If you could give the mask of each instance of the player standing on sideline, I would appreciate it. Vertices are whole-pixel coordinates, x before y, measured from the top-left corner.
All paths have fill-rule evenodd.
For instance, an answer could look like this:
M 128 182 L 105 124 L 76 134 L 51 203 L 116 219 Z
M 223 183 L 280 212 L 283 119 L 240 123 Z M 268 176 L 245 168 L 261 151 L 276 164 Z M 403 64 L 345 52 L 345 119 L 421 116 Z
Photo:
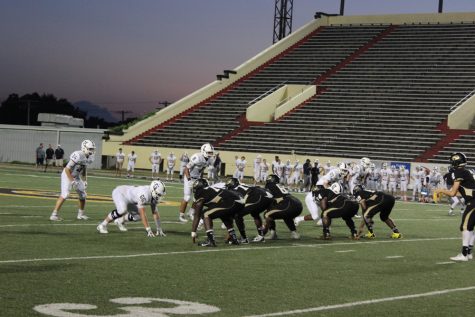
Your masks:
M 131 152 L 128 156 L 127 176 L 129 179 L 129 177 L 132 178 L 134 177 L 135 163 L 136 165 L 137 156 L 134 151 L 131 151 Z
M 300 185 L 301 187 L 302 180 L 302 176 L 303 166 L 304 165 L 300 164 L 299 160 L 296 160 L 292 169 L 292 173 L 290 179 L 289 186 L 291 185 L 293 191 L 298 192 L 301 190 Z
M 190 159 L 189 160 L 188 154 L 189 153 L 185 152 L 181 155 L 180 160 L 180 173 L 179 177 L 181 182 L 183 182 L 183 173 L 186 166 L 188 164 Z
M 68 197 L 71 190 L 75 190 L 77 192 L 79 200 L 79 207 L 77 217 L 78 220 L 86 220 L 89 218 L 84 214 L 85 202 L 86 204 L 87 175 L 86 168 L 92 161 L 95 151 L 95 143 L 89 140 L 84 140 L 81 145 L 81 150 L 76 151 L 71 154 L 70 159 L 63 171 L 61 175 L 61 193 L 57 200 L 55 207 L 50 217 L 50 221 L 59 221 L 63 220 L 58 215 L 58 214 L 64 202 Z
M 467 261 L 473 259 L 472 251 L 475 240 L 474 225 L 475 227 L 475 182 L 473 174 L 467 169 L 465 169 L 467 162 L 466 156 L 460 152 L 451 154 L 450 159 L 450 163 L 454 169 L 451 175 L 454 183 L 450 190 L 444 189 L 436 189 L 435 192 L 437 195 L 442 194 L 453 197 L 459 193 L 465 200 L 466 208 L 463 214 L 460 229 L 462 233 L 462 252 L 456 256 L 449 258 L 454 261 Z
M 260 163 L 260 182 L 265 182 L 266 178 L 267 179 L 270 167 L 269 164 L 265 158 L 262 161 L 261 165 Z
M 400 167 L 400 192 L 401 198 L 403 201 L 407 201 L 407 188 L 409 177 L 409 171 L 404 167 L 406 166 L 402 165 Z
M 107 225 L 114 220 L 120 231 L 128 231 L 124 225 L 124 221 L 137 221 L 133 213 L 138 213 L 149 238 L 155 236 L 149 224 L 145 211 L 145 205 L 150 205 L 157 231 L 156 232 L 156 236 L 166 236 L 161 227 L 160 216 L 158 210 L 158 205 L 161 199 L 166 194 L 165 185 L 159 180 L 153 180 L 150 185 L 140 186 L 136 186 L 122 185 L 115 188 L 112 193 L 112 197 L 116 208 L 107 215 L 103 222 L 98 225 L 96 229 L 102 234 L 108 234 Z
M 119 149 L 115 156 L 116 156 L 116 172 L 115 176 L 117 177 L 121 177 L 122 170 L 124 161 L 125 159 L 125 153 L 122 152 L 122 148 L 119 148 Z
M 392 231 L 391 239 L 400 239 L 402 236 L 393 221 L 389 216 L 394 206 L 395 202 L 394 196 L 378 191 L 365 190 L 363 186 L 357 185 L 353 191 L 353 195 L 362 208 L 363 217 L 357 233 L 359 238 L 362 234 L 363 229 L 366 225 L 368 232 L 364 237 L 372 239 L 375 238 L 373 227 L 374 223 L 373 218 L 379 211 L 381 221 L 385 222 Z
M 185 213 L 188 203 L 192 196 L 192 190 L 193 182 L 198 179 L 202 178 L 202 175 L 205 168 L 209 166 L 210 162 L 209 160 L 214 154 L 214 149 L 212 145 L 208 143 L 206 143 L 201 146 L 200 152 L 192 155 L 188 164 L 185 166 L 183 174 L 184 180 L 184 197 L 179 209 L 179 220 L 182 222 L 187 222 L 185 217 Z M 194 212 L 193 208 L 190 208 L 189 214 L 194 216 Z
M 161 155 L 158 150 L 159 149 L 155 149 L 151 154 L 149 158 L 149 162 L 153 165 L 151 167 L 152 175 L 152 179 L 158 179 L 159 177 L 159 168 L 161 161 Z
M 176 163 L 176 157 L 173 152 L 169 152 L 171 153 L 167 156 L 167 180 L 173 181 L 174 168 Z
M 44 172 L 46 172 L 48 165 L 52 164 L 54 160 L 54 153 L 55 153 L 54 149 L 53 149 L 51 144 L 49 144 L 49 145 L 45 152 L 46 154 L 46 160 L 45 165 Z
M 55 152 L 55 162 L 57 169 L 58 167 L 60 171 L 62 171 L 64 162 L 63 163 L 64 154 L 64 150 L 62 149 L 60 144 L 58 144 L 56 149 Z
M 421 196 L 422 184 L 423 177 L 424 173 L 421 167 L 420 166 L 416 166 L 414 176 L 410 176 L 412 177 L 410 178 L 414 180 L 413 191 L 413 196 L 412 200 L 415 201 L 419 201 Z
M 305 163 L 303 165 L 303 190 L 306 192 L 310 191 L 312 187 L 312 177 L 311 173 L 312 165 L 310 159 L 306 159 Z
M 398 170 L 397 170 L 395 165 L 391 165 L 391 168 L 389 172 L 388 173 L 389 183 L 388 190 L 390 194 L 390 195 L 395 196 L 397 191 L 397 190 Z
M 245 158 L 245 156 L 241 156 L 240 160 L 237 160 L 236 162 L 237 168 L 236 175 L 240 182 L 243 182 L 244 178 L 244 170 L 246 166 L 247 162 Z
M 261 168 L 262 158 L 260 154 L 258 154 L 254 160 L 254 185 L 256 185 L 261 179 Z
M 386 192 L 388 191 L 389 173 L 390 169 L 388 167 L 387 163 L 384 162 L 382 165 L 380 172 L 381 180 L 381 191 Z
M 288 187 L 290 185 L 290 181 L 291 175 L 293 171 L 293 166 L 292 168 L 291 162 L 292 161 L 288 160 L 287 161 L 283 168 L 284 170 L 284 175 L 283 184 Z

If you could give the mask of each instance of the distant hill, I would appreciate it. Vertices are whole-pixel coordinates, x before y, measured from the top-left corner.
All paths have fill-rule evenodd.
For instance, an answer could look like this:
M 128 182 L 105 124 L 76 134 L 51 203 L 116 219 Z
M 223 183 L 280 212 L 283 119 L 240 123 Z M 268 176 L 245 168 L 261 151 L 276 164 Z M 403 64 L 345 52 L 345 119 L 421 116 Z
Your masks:
M 109 111 L 109 110 L 99 105 L 94 104 L 88 101 L 80 101 L 73 103 L 74 106 L 87 113 L 87 118 L 94 117 L 102 118 L 104 120 L 108 122 L 115 123 L 119 122 L 120 120 L 113 116 Z

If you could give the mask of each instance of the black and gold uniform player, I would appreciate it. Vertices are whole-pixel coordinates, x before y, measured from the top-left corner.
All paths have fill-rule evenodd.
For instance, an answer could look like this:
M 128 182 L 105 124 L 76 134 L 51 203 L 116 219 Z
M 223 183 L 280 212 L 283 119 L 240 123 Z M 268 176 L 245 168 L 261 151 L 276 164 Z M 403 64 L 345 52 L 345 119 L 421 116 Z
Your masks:
M 347 198 L 343 195 L 341 186 L 337 181 L 328 188 L 318 185 L 314 187 L 312 191 L 316 201 L 319 202 L 322 213 L 322 218 L 323 234 L 322 239 L 327 240 L 331 240 L 330 227 L 333 218 L 342 218 L 351 232 L 351 238 L 357 240 L 358 237 L 354 222 L 352 218 L 357 214 L 359 207 L 358 203 Z
M 200 219 L 203 218 L 205 228 L 207 236 L 207 240 L 201 243 L 200 246 L 216 247 L 214 236 L 213 225 L 212 219 L 220 218 L 228 230 L 230 244 L 239 244 L 233 226 L 233 222 L 234 214 L 240 212 L 244 206 L 243 201 L 237 194 L 229 190 L 210 186 L 205 179 L 198 179 L 193 184 L 192 189 L 194 196 L 194 204 L 193 202 L 194 213 L 191 236 L 194 243 L 197 236 L 196 232 Z
M 452 153 L 450 157 L 450 163 L 454 169 L 452 174 L 453 184 L 450 189 L 436 189 L 435 192 L 438 195 L 442 194 L 454 197 L 459 192 L 465 201 L 466 207 L 463 213 L 460 228 L 462 235 L 462 252 L 456 256 L 449 258 L 454 261 L 467 261 L 473 258 L 472 252 L 475 239 L 474 231 L 475 221 L 475 182 L 473 174 L 467 169 L 465 167 L 467 163 L 467 158 L 462 152 Z
M 285 187 L 280 184 L 280 178 L 273 174 L 272 174 L 267 177 L 265 187 L 273 196 L 273 200 L 267 211 L 264 212 L 265 223 L 264 227 L 263 234 L 269 232 L 269 239 L 273 240 L 277 239 L 275 219 L 282 219 L 290 230 L 290 235 L 292 239 L 300 239 L 300 235 L 297 233 L 294 218 L 301 214 L 303 207 L 301 202 L 290 194 Z M 253 240 L 253 242 L 264 242 L 264 235 L 258 235 Z
M 241 235 L 240 243 L 247 244 L 249 241 L 246 235 L 245 226 L 243 217 L 250 213 L 254 220 L 259 237 L 264 235 L 264 228 L 262 219 L 260 214 L 267 209 L 273 201 L 273 197 L 270 192 L 263 188 L 255 186 L 248 186 L 240 183 L 238 179 L 233 177 L 228 179 L 226 182 L 226 188 L 235 192 L 245 200 L 245 206 L 241 211 L 235 214 L 234 219 L 237 227 Z
M 393 220 L 389 216 L 395 204 L 395 199 L 393 196 L 380 191 L 367 190 L 361 185 L 357 185 L 353 190 L 353 195 L 359 203 L 362 209 L 363 218 L 356 234 L 360 237 L 366 224 L 368 231 L 365 235 L 366 238 L 376 238 L 373 229 L 374 221 L 373 223 L 373 218 L 378 212 L 380 217 L 381 221 L 385 222 L 392 231 L 391 238 L 396 239 L 402 238 L 401 234 L 398 230 Z

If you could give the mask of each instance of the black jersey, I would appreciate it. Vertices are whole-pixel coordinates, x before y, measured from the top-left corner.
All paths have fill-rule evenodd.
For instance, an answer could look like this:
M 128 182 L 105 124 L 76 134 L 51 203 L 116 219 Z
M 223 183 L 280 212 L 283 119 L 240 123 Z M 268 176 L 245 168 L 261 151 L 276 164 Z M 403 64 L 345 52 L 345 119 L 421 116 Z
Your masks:
M 290 195 L 288 191 L 283 185 L 274 183 L 266 183 L 265 187 L 272 195 L 276 201 L 278 203 Z
M 452 180 L 455 182 L 460 182 L 460 186 L 459 186 L 458 190 L 462 196 L 467 202 L 475 198 L 475 182 L 473 174 L 468 170 L 464 168 L 456 168 L 452 174 Z
M 321 188 L 315 192 L 316 199 L 320 201 L 324 199 L 325 198 L 327 198 L 327 208 L 339 208 L 343 207 L 344 204 L 346 199 L 343 195 L 339 194 L 335 194 L 334 192 L 327 188 L 326 188 L 321 187 L 323 188 Z
M 448 188 L 452 187 L 452 186 L 454 183 L 452 176 L 452 174 L 453 173 L 449 172 L 445 174 L 444 174 L 443 178 Z
M 244 199 L 245 203 L 246 206 L 251 205 L 252 205 L 263 200 L 268 200 L 273 198 L 272 194 L 270 192 L 263 188 L 255 186 L 249 186 L 241 184 L 240 185 L 233 189 L 232 191 L 236 192 L 237 193 Z
M 365 200 L 367 205 L 370 206 L 380 203 L 384 198 L 386 196 L 390 196 L 380 191 L 365 190 L 361 190 L 356 197 L 356 199 L 359 203 L 361 200 Z
M 195 194 L 195 200 L 198 201 L 203 200 L 203 205 L 209 208 L 215 208 L 219 207 L 224 208 L 228 208 L 232 206 L 236 202 L 242 204 L 243 202 L 241 197 L 236 193 L 232 191 L 225 189 L 220 189 L 212 187 L 206 187 Z

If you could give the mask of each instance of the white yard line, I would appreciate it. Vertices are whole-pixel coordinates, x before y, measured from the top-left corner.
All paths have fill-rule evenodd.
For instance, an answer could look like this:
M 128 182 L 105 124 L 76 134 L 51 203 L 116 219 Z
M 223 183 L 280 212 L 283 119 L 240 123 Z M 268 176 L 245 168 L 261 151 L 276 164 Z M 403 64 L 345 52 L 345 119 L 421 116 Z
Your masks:
M 338 250 L 340 251 L 335 251 L 335 253 L 344 253 L 355 252 L 355 250 Z
M 397 255 L 395 256 L 386 256 L 386 259 L 391 259 L 402 258 L 405 256 Z
M 0 264 L 21 263 L 34 262 L 55 261 L 88 260 L 107 259 L 128 258 L 143 257 L 160 256 L 203 253 L 220 252 L 236 252 L 245 251 L 262 250 L 283 249 L 303 247 L 308 247 L 308 245 L 292 245 L 288 246 L 271 246 L 261 247 L 257 246 L 249 247 L 223 248 L 210 249 L 210 248 L 193 251 L 176 251 L 168 252 L 148 253 L 136 254 L 114 255 L 101 255 L 93 256 L 71 257 L 41 258 L 5 260 L 0 261 Z M 351 245 L 353 247 L 371 244 L 392 243 L 399 243 L 422 242 L 461 239 L 459 238 L 426 238 L 422 239 L 414 239 L 392 240 L 373 241 L 367 242 L 343 242 L 323 244 L 317 245 L 323 247 L 338 246 L 347 246 Z
M 475 286 L 469 286 L 469 287 L 449 289 L 440 290 L 423 293 L 390 297 L 359 301 L 339 304 L 315 307 L 303 309 L 264 314 L 256 315 L 250 315 L 244 317 L 261 317 L 282 316 L 324 311 L 335 310 L 343 308 L 349 308 L 357 306 L 367 305 L 395 301 L 418 298 L 436 296 L 457 292 L 462 292 L 475 290 Z

